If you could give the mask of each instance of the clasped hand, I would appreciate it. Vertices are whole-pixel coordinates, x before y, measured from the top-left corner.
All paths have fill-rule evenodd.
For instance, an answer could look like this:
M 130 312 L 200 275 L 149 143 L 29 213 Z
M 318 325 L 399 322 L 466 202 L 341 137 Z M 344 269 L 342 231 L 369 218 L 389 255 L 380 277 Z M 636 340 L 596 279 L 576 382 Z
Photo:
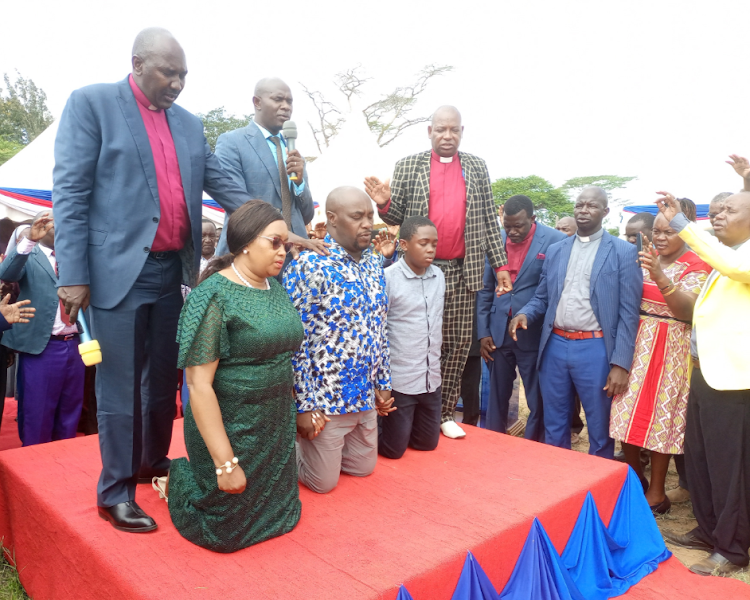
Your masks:
M 245 490 L 247 482 L 243 469 L 238 465 L 233 467 L 231 473 L 227 473 L 225 469 L 222 475 L 217 475 L 217 482 L 219 489 L 227 493 L 234 494 L 240 494 Z

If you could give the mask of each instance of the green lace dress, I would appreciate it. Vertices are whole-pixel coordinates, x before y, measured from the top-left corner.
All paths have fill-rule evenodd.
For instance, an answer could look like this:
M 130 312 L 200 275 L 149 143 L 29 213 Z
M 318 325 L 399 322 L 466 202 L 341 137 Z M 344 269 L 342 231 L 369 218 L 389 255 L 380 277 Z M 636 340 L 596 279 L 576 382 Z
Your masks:
M 178 332 L 180 369 L 219 360 L 213 386 L 217 396 L 227 434 L 247 480 L 245 492 L 235 495 L 219 490 L 213 461 L 197 427 L 189 405 L 185 413 L 184 430 L 188 458 L 173 459 L 170 471 L 168 506 L 173 523 L 182 536 L 200 546 L 219 552 L 231 552 L 286 533 L 294 528 L 300 517 L 295 449 L 296 409 L 292 394 L 293 380 L 291 357 L 303 340 L 302 323 L 285 290 L 275 279 L 269 279 L 271 290 L 260 290 L 234 283 L 217 272 L 189 293 L 181 314 Z

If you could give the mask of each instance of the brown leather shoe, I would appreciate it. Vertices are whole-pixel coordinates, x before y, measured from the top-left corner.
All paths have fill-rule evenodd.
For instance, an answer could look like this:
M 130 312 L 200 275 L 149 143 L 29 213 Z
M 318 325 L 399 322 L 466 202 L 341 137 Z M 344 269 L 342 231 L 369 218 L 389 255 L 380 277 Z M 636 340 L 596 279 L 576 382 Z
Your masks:
M 668 491 L 665 493 L 672 503 L 681 503 L 686 502 L 690 500 L 690 492 L 682 487 L 678 487 Z
M 679 534 L 675 532 L 663 531 L 662 533 L 665 541 L 682 547 L 694 550 L 699 550 L 709 552 L 713 552 L 713 546 L 707 544 L 695 536 L 692 531 L 685 534 Z
M 718 553 L 714 553 L 689 567 L 690 571 L 702 576 L 711 576 L 709 575 L 725 576 L 735 572 L 743 568 L 733 563 Z

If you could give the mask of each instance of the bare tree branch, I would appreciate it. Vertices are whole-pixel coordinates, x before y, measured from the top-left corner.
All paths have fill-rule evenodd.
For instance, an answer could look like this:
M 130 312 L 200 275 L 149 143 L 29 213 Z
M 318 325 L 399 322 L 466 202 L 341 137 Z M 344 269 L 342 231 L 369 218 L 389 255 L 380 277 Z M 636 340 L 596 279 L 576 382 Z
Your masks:
M 304 84 L 300 83 L 304 92 L 309 98 L 317 111 L 318 115 L 319 125 L 314 125 L 308 121 L 308 123 L 313 133 L 319 153 L 322 153 L 323 148 L 321 144 L 327 148 L 331 140 L 336 134 L 340 125 L 344 120 L 339 109 L 333 104 L 325 99 L 321 92 L 317 91 L 310 91 Z M 331 115 L 339 115 L 337 118 Z

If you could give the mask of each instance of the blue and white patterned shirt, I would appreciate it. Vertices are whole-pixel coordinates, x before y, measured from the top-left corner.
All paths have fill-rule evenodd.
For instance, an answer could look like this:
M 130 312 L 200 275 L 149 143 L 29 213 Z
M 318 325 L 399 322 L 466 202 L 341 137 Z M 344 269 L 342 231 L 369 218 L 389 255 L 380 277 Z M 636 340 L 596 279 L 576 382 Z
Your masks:
M 330 237 L 326 235 L 325 242 L 330 243 L 330 257 L 306 251 L 288 265 L 283 278 L 284 285 L 303 322 L 305 333 L 304 341 L 292 360 L 295 376 L 294 388 L 298 412 L 320 409 L 329 415 L 352 413 L 373 409 L 375 405 L 374 389 L 391 390 L 391 380 L 386 322 L 388 303 L 385 287 L 385 279 L 379 258 L 368 249 L 363 251 L 360 261 L 356 261 Z

